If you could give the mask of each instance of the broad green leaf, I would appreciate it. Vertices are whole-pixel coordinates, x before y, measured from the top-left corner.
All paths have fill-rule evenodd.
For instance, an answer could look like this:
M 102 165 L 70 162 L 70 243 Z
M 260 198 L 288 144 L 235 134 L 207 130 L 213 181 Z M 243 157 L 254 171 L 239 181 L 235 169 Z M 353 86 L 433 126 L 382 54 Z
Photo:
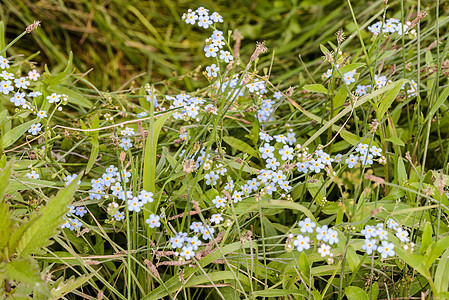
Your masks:
M 443 237 L 445 238 L 440 239 L 432 245 L 431 244 L 430 252 L 427 253 L 427 256 L 426 265 L 429 269 L 430 268 L 434 261 L 447 249 L 449 249 L 449 236 Z
M 32 120 L 25 123 L 19 125 L 13 128 L 9 131 L 4 134 L 1 139 L 1 147 L 4 149 L 10 146 L 15 142 L 22 137 L 22 136 L 31 126 L 33 124 L 37 121 L 36 120 Z
M 355 145 L 356 145 L 360 142 L 360 138 L 354 134 L 348 131 L 344 131 L 346 132 L 341 132 L 340 135 L 345 141 L 354 146 Z
M 158 119 L 151 123 L 150 128 L 150 132 L 145 142 L 144 157 L 143 184 L 143 188 L 154 193 L 155 193 L 155 182 L 156 160 L 156 155 L 159 135 L 163 125 L 172 114 L 174 112 L 169 112 L 158 116 Z M 155 211 L 159 204 L 157 200 L 149 204 L 149 208 L 151 211 Z
M 354 286 L 350 286 L 345 289 L 345 293 L 348 299 L 349 300 L 367 300 L 369 299 L 368 296 L 365 291 L 358 287 Z
M 81 107 L 88 108 L 88 109 L 92 107 L 92 103 L 85 97 L 80 93 L 73 89 L 66 88 L 66 87 L 59 86 L 51 89 L 50 90 L 58 93 L 67 95 L 68 97 L 68 102 L 77 105 Z
M 0 172 L 0 200 L 2 200 L 5 192 L 9 184 L 10 180 L 10 176 L 12 172 L 13 166 L 13 160 L 10 160 L 7 164 Z
M 94 274 L 84 275 L 81 276 L 75 279 L 75 276 L 72 276 L 69 280 L 65 281 L 59 283 L 57 287 L 54 288 L 50 291 L 51 297 L 50 299 L 59 299 L 69 293 L 80 287 L 85 283 L 91 279 L 95 274 L 94 272 Z
M 96 146 L 93 146 L 91 152 L 89 159 L 87 164 L 85 174 L 89 173 L 93 166 L 97 158 L 100 148 Z
M 407 179 L 408 178 L 407 173 L 402 157 L 397 157 L 397 162 L 396 166 L 398 183 L 400 185 L 402 185 Z
M 366 64 L 364 63 L 352 63 L 354 64 L 349 64 L 344 66 L 340 68 L 339 69 L 339 70 L 341 73 L 343 75 L 348 72 L 353 70 L 364 66 Z
M 328 92 L 328 91 L 323 85 L 319 84 L 308 84 L 310 85 L 306 85 L 302 88 L 308 91 L 313 92 L 327 94 Z
M 42 253 L 42 248 L 47 246 L 51 243 L 50 238 L 57 234 L 58 230 L 64 221 L 62 218 L 68 211 L 67 207 L 71 202 L 77 187 L 77 182 L 80 177 L 80 174 L 75 180 L 66 187 L 58 192 L 56 196 L 51 197 L 45 206 L 36 214 L 29 219 L 35 221 L 23 235 L 17 247 L 17 254 L 20 256 L 29 256 L 29 255 Z
M 377 281 L 375 282 L 371 285 L 371 291 L 367 293 L 369 294 L 367 295 L 371 294 L 371 300 L 376 300 L 378 299 L 379 291 L 379 285 Z
M 342 106 L 347 98 L 347 90 L 345 86 L 342 86 L 335 95 L 334 99 L 333 100 L 333 105 L 335 109 L 336 109 Z M 335 115 L 335 110 L 334 113 Z
M 402 86 L 401 81 L 392 83 L 394 86 L 382 99 L 378 108 L 376 112 L 377 118 L 379 120 L 381 120 L 383 116 L 390 107 L 393 102 L 396 98 Z
M 436 103 L 431 107 L 430 111 L 427 115 L 425 120 L 427 120 L 429 118 L 433 117 L 433 116 L 436 112 L 443 104 L 447 99 L 449 95 L 449 87 L 446 87 L 441 93 Z
M 14 260 L 7 263 L 4 269 L 4 273 L 9 280 L 13 280 L 17 282 L 21 282 L 33 288 L 37 288 L 41 292 L 48 294 L 47 288 L 42 280 L 36 264 L 31 261 L 30 259 L 19 258 Z
M 426 258 L 422 255 L 418 255 L 404 251 L 401 247 L 399 247 L 394 249 L 397 256 L 401 258 L 403 260 L 410 266 L 420 273 L 422 275 L 427 278 L 427 271 L 423 264 L 426 260 Z
M 299 264 L 299 268 L 304 275 L 307 279 L 310 277 L 310 266 L 307 255 L 306 256 L 305 252 L 301 252 L 301 253 L 298 264 Z
M 243 141 L 242 141 L 239 139 L 229 136 L 224 136 L 223 139 L 224 143 L 225 142 L 232 147 L 238 150 L 248 154 L 255 157 L 258 157 L 258 152 L 253 148 L 249 145 Z
M 405 146 L 404 142 L 399 138 L 395 137 L 390 137 L 392 138 L 387 138 L 386 141 L 388 141 L 394 144 L 395 145 L 401 146 Z
M 433 232 L 431 224 L 428 222 L 426 222 L 424 226 L 421 246 L 419 250 L 419 254 L 423 255 L 431 244 L 432 244 L 432 234 Z
M 449 290 L 449 271 L 448 273 L 449 267 L 449 249 L 447 249 L 442 255 L 435 272 L 435 279 L 434 281 L 436 290 L 440 293 L 440 292 L 444 292 Z

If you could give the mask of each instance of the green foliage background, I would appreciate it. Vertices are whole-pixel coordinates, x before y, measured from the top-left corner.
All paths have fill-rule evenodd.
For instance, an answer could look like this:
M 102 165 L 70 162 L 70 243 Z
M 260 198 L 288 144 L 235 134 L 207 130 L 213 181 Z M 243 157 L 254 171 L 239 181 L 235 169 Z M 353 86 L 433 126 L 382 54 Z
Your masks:
M 266 40 L 269 49 L 274 55 L 265 55 L 259 62 L 259 68 L 273 66 L 272 74 L 276 81 L 284 81 L 285 85 L 301 85 L 306 77 L 305 68 L 298 55 L 300 55 L 312 74 L 319 70 L 322 55 L 318 46 L 335 39 L 335 32 L 341 27 L 349 33 L 355 33 L 355 27 L 346 0 L 299 0 L 189 1 L 177 0 L 145 1 L 137 0 L 129 1 L 121 0 L 101 1 L 79 0 L 60 1 L 54 0 L 4 0 L 0 8 L 0 18 L 5 22 L 8 38 L 13 39 L 35 20 L 42 21 L 42 30 L 38 30 L 20 40 L 13 49 L 14 54 L 32 55 L 38 51 L 44 52 L 35 58 L 40 64 L 47 63 L 65 68 L 69 51 L 74 52 L 74 65 L 80 73 L 89 72 L 86 78 L 101 90 L 115 90 L 124 88 L 134 79 L 137 86 L 143 82 L 156 82 L 190 72 L 198 66 L 209 64 L 202 51 L 204 35 L 201 31 L 186 24 L 181 20 L 182 14 L 190 8 L 195 9 L 200 6 L 219 12 L 224 18 L 223 28 L 239 30 L 243 36 L 241 54 L 248 56 L 254 49 L 256 41 Z M 381 17 L 384 4 L 383 0 L 367 1 L 351 1 L 359 25 L 370 24 Z M 203 82 L 196 80 L 195 76 L 187 76 L 174 84 L 179 88 L 190 90 L 202 86 Z M 400 1 L 390 1 L 387 16 L 400 18 Z M 420 7 L 428 7 L 430 16 L 426 22 L 431 22 L 435 1 L 423 0 Z M 404 7 L 416 7 L 416 1 L 404 1 Z M 441 12 L 448 10 L 448 1 L 442 1 Z M 363 29 L 362 36 L 366 37 L 371 34 Z M 353 40 L 355 34 L 348 37 Z

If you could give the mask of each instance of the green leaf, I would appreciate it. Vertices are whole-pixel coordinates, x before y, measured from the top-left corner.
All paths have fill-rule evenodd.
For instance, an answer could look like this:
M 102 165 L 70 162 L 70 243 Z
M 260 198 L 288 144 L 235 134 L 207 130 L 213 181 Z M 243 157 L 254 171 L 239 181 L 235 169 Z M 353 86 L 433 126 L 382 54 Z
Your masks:
M 441 292 L 448 291 L 449 285 L 449 249 L 446 249 L 441 258 L 436 269 L 435 276 L 435 280 L 434 280 L 436 290 L 440 293 Z
M 245 153 L 247 153 L 255 157 L 258 157 L 258 153 L 256 150 L 246 143 L 236 138 L 229 136 L 224 136 L 223 139 L 227 144 L 236 149 Z
M 265 290 L 255 291 L 252 295 L 255 297 L 274 297 L 276 298 L 281 297 L 285 297 L 291 295 L 300 295 L 307 298 L 308 294 L 304 291 L 296 289 L 267 289 Z
M 77 289 L 92 278 L 95 274 L 94 272 L 93 274 L 87 275 L 83 275 L 75 279 L 75 276 L 73 276 L 68 280 L 64 282 L 64 281 L 59 283 L 57 287 L 53 288 L 50 292 L 52 298 L 50 299 L 59 299 L 63 297 L 67 294 Z
M 143 188 L 154 193 L 155 193 L 155 182 L 156 160 L 156 155 L 159 135 L 163 125 L 167 120 L 174 112 L 169 112 L 158 116 L 158 118 L 150 128 L 150 133 L 146 140 L 144 154 L 143 186 Z M 154 213 L 159 205 L 158 200 L 156 200 L 149 204 L 149 209 Z
M 433 263 L 443 252 L 444 251 L 449 248 L 449 236 L 443 237 L 445 238 L 440 239 L 431 246 L 430 250 L 427 254 L 426 266 L 429 268 Z
M 310 85 L 306 85 L 302 88 L 308 91 L 313 92 L 327 94 L 328 92 L 328 91 L 323 85 L 319 84 L 308 84 Z
M 310 273 L 311 269 L 308 259 L 307 254 L 306 256 L 305 252 L 301 252 L 301 253 L 298 264 L 299 264 L 299 268 L 304 275 L 307 279 L 310 277 Z
M 345 141 L 354 146 L 355 145 L 357 145 L 359 143 L 360 139 L 359 137 L 352 133 L 347 131 L 343 131 L 345 132 L 341 132 L 340 135 Z
M 353 70 L 364 66 L 366 64 L 364 63 L 352 63 L 354 64 L 349 64 L 344 66 L 340 68 L 339 69 L 339 70 L 341 73 L 343 75 L 348 72 Z
M 350 286 L 345 289 L 345 293 L 348 299 L 349 300 L 367 300 L 369 299 L 368 296 L 365 291 L 358 287 L 354 286 Z
M 34 215 L 29 219 L 35 221 L 23 235 L 17 248 L 17 254 L 20 256 L 30 256 L 28 255 L 43 253 L 42 248 L 47 246 L 51 243 L 50 238 L 57 234 L 61 224 L 64 222 L 62 218 L 67 212 L 68 210 L 67 206 L 71 203 L 72 199 L 77 187 L 77 182 L 81 175 L 79 175 L 75 180 L 66 187 L 58 192 L 56 196 L 51 197 L 45 206 L 38 213 Z
M 334 108 L 337 108 L 342 107 L 342 106 L 347 98 L 347 91 L 345 86 L 342 86 L 335 95 L 334 99 L 333 100 L 333 104 Z
M 370 292 L 371 296 L 371 300 L 376 300 L 378 299 L 379 291 L 379 285 L 377 281 L 375 282 L 371 285 L 371 290 Z
M 35 123 L 35 120 L 32 120 L 25 123 L 19 125 L 13 128 L 9 131 L 4 134 L 1 139 L 1 145 L 3 149 L 4 149 L 10 146 L 15 142 L 22 137 L 22 136 L 31 126 L 31 125 Z
M 443 104 L 447 99 L 449 95 L 449 87 L 446 87 L 441 93 L 436 103 L 431 107 L 430 111 L 427 115 L 425 120 L 432 117 L 436 112 Z
M 401 89 L 402 84 L 400 80 L 399 82 L 391 83 L 394 85 L 392 89 L 384 96 L 377 110 L 376 111 L 378 120 L 381 120 L 383 116 L 390 107 L 393 102 L 396 98 L 398 94 Z
M 390 137 L 392 138 L 387 138 L 386 141 L 388 141 L 394 144 L 395 145 L 401 146 L 405 146 L 404 142 L 399 138 L 395 137 Z
M 397 162 L 396 167 L 398 183 L 400 185 L 402 185 L 407 179 L 408 178 L 407 173 L 402 157 L 397 157 Z
M 10 181 L 10 177 L 13 167 L 13 160 L 10 160 L 5 167 L 1 170 L 0 175 L 0 200 L 2 200 L 5 192 L 8 186 Z
M 92 107 L 92 103 L 85 97 L 80 93 L 79 93 L 72 88 L 72 89 L 67 88 L 65 87 L 60 86 L 50 89 L 50 90 L 58 93 L 67 95 L 68 97 L 68 102 L 77 105 L 81 107 L 88 108 L 88 109 Z
M 4 273 L 9 280 L 12 280 L 17 282 L 21 282 L 33 288 L 37 288 L 40 292 L 48 294 L 46 286 L 42 280 L 36 264 L 31 261 L 30 259 L 19 258 L 14 260 L 7 263 L 4 269 Z
M 432 244 L 432 234 L 433 232 L 431 224 L 428 222 L 426 222 L 425 226 L 424 224 L 424 229 L 423 231 L 421 247 L 420 246 L 419 253 L 421 255 L 423 255 L 431 244 Z

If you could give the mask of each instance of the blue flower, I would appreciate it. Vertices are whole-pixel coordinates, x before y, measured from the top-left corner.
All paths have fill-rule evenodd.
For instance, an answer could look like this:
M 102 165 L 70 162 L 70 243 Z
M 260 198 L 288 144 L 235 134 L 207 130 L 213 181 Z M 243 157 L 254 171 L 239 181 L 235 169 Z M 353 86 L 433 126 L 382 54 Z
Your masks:
M 382 245 L 377 248 L 377 250 L 381 256 L 384 259 L 390 256 L 391 257 L 395 255 L 394 249 L 394 245 L 393 243 L 389 243 L 386 241 L 382 241 Z
M 358 156 L 354 156 L 352 153 L 346 160 L 347 161 L 345 161 L 349 168 L 353 168 L 357 163 L 359 159 L 359 157 Z
M 52 94 L 46 97 L 46 99 L 47 99 L 49 103 L 55 103 L 59 102 L 62 95 L 56 94 L 57 93 L 52 93 Z
M 153 202 L 153 193 L 149 192 L 145 191 L 147 190 L 143 190 L 139 193 L 141 194 L 137 197 L 142 201 L 143 204 L 145 204 L 149 202 Z
M 200 232 L 203 227 L 203 223 L 201 222 L 193 222 L 190 227 L 190 229 L 194 231 L 196 233 Z
M 126 151 L 132 147 L 134 145 L 131 143 L 131 139 L 127 138 L 122 138 L 121 143 L 118 145 L 121 147 Z
M 201 244 L 202 244 L 201 240 L 199 240 L 197 236 L 193 236 L 192 238 L 188 238 L 187 241 L 187 243 L 191 246 L 194 251 L 196 251 Z
M 310 218 L 306 218 L 302 221 L 299 221 L 298 224 L 301 228 L 301 232 L 306 233 L 304 232 L 313 233 L 314 228 L 316 227 L 316 223 L 312 222 Z
M 204 27 L 202 28 L 206 29 L 213 23 L 212 20 L 209 19 L 209 16 L 205 15 L 201 16 L 200 16 L 198 20 L 198 26 L 200 27 Z
M 219 58 L 223 60 L 227 63 L 230 63 L 228 62 L 233 61 L 233 57 L 229 51 L 226 51 L 220 50 L 220 54 Z
M 124 213 L 119 211 L 117 211 L 115 215 L 112 216 L 118 221 L 123 220 L 125 217 Z
M 212 202 L 215 206 L 216 208 L 220 208 L 225 206 L 226 202 L 226 199 L 222 197 L 218 196 L 216 196 L 212 201 Z
M 13 79 L 14 78 L 14 74 L 12 73 L 10 73 L 6 71 L 2 71 L 2 74 L 1 72 L 0 77 L 4 79 L 5 80 Z
M 396 232 L 396 237 L 398 237 L 400 241 L 404 243 L 409 242 L 409 237 L 408 239 L 409 233 L 408 231 L 401 229 L 403 228 L 398 228 Z
M 195 254 L 193 250 L 192 246 L 185 246 L 182 248 L 182 252 L 179 254 L 187 260 L 190 260 Z
M 376 239 L 371 239 L 371 240 L 367 238 L 362 246 L 362 249 L 364 249 L 368 255 L 371 255 L 373 251 L 377 249 Z
M 386 84 L 387 80 L 386 76 L 382 76 L 374 75 L 375 79 L 375 82 L 378 88 L 380 88 L 384 86 Z
M 138 197 L 133 197 L 133 198 L 127 201 L 128 206 L 128 210 L 131 211 L 140 212 L 142 205 L 143 207 L 143 202 L 139 201 Z
M 214 228 L 212 228 L 208 226 L 204 226 L 203 228 L 202 226 L 201 233 L 203 234 L 202 238 L 204 239 L 202 240 L 208 240 L 213 238 L 213 233 L 215 232 Z
M 282 93 L 277 91 L 277 92 L 274 93 L 273 98 L 277 99 L 278 100 L 282 98 L 283 97 Z
M 378 235 L 377 230 L 376 228 L 370 225 L 366 225 L 364 229 L 362 231 L 361 229 L 361 234 L 364 235 L 365 239 L 369 239 Z
M 76 179 L 78 175 L 76 174 L 72 174 L 74 175 L 67 175 L 65 181 L 66 186 L 67 186 Z M 81 184 L 81 182 L 79 179 L 77 183 L 78 185 Z
M 310 167 L 310 166 L 309 162 L 305 161 L 307 162 L 299 162 L 296 164 L 298 171 L 303 173 L 306 174 L 307 174 Z
M 10 98 L 10 102 L 12 102 L 16 105 L 14 106 L 21 106 L 25 104 L 26 102 L 26 100 L 24 98 L 26 94 L 24 92 L 20 93 L 21 92 L 16 92 L 13 97 Z
M 194 25 L 198 19 L 198 16 L 194 13 L 196 12 L 191 12 L 187 13 L 187 14 L 185 18 L 185 22 L 188 24 Z
M 25 77 L 21 77 L 19 78 L 14 80 L 15 85 L 17 88 L 21 88 L 26 89 L 30 84 L 29 80 L 28 82 Z
M 265 133 L 261 131 L 259 133 L 259 138 L 264 141 L 267 142 L 271 141 L 272 139 L 273 141 L 273 137 L 268 134 L 269 133 Z
M 86 208 L 84 207 L 77 207 L 75 210 L 75 214 L 81 217 L 83 217 L 87 212 Z
M 29 179 L 39 179 L 39 173 L 38 175 L 34 169 L 33 171 L 30 171 L 32 172 L 26 174 Z
M 210 16 L 210 19 L 214 22 L 218 22 L 223 23 L 223 19 L 221 15 L 220 16 L 217 12 L 213 12 Z
M 391 229 L 397 230 L 398 226 L 398 223 L 394 220 L 390 218 L 390 219 L 387 220 L 387 227 Z
M 160 216 L 152 214 L 150 214 L 148 219 L 145 220 L 145 221 L 149 226 L 151 228 L 160 227 L 161 223 L 160 222 Z
M 38 110 L 37 117 L 41 119 L 47 117 L 47 115 L 46 111 L 42 110 L 40 110 L 39 112 Z
M 239 192 L 235 191 L 232 196 L 232 197 L 234 203 L 238 203 L 238 202 L 242 201 L 242 192 Z
M 355 78 L 353 78 L 354 74 L 353 72 L 348 72 L 344 74 L 343 77 L 344 80 L 347 85 L 351 84 L 351 83 L 355 82 Z
M 217 225 L 221 223 L 224 219 L 221 214 L 213 214 L 210 219 L 211 224 L 212 223 L 215 223 Z
M 274 153 L 272 152 L 276 149 L 274 147 L 267 143 L 265 143 L 263 147 L 259 148 L 259 150 L 262 154 L 262 157 L 263 159 L 272 158 L 274 157 Z
M 204 47 L 205 56 L 208 57 L 216 57 L 219 49 L 214 45 L 208 45 Z
M 9 60 L 0 55 L 0 68 L 2 69 L 6 69 L 4 68 L 8 69 L 10 67 L 9 64 Z
M 338 238 L 338 233 L 337 231 L 333 229 L 329 229 L 327 232 L 326 237 L 326 241 L 331 245 L 335 244 L 333 243 L 338 243 L 339 239 Z
M 298 235 L 296 239 L 297 240 L 294 240 L 293 244 L 299 252 L 301 252 L 310 248 L 310 238 L 306 236 L 305 238 L 303 235 Z
M 9 93 L 10 92 L 14 90 L 14 87 L 10 84 L 13 83 L 9 80 L 4 80 L 0 82 L 0 90 L 4 95 L 8 95 Z
M 267 159 L 266 164 L 268 169 L 269 168 L 273 170 L 276 170 L 277 168 L 280 164 L 276 159 L 276 158 L 272 157 L 274 158 L 271 158 Z
M 318 160 L 312 159 L 309 163 L 309 168 L 311 171 L 315 171 L 315 173 L 319 173 L 319 172 L 326 167 L 324 165 L 319 158 Z
M 360 96 L 367 94 L 368 89 L 372 86 L 369 85 L 357 85 L 357 87 L 355 93 L 359 95 Z
M 39 123 L 35 124 L 32 124 L 28 131 L 30 133 L 33 135 L 37 135 L 41 130 L 41 124 Z
M 211 65 L 206 67 L 207 77 L 216 77 L 218 76 L 217 71 L 219 70 L 216 65 L 217 64 L 213 64 Z
M 328 226 L 326 225 L 322 225 L 324 226 L 318 227 L 316 229 L 317 234 L 316 236 L 317 240 L 323 240 L 325 242 L 327 241 L 327 237 L 326 237 L 328 230 Z
M 182 247 L 184 242 L 184 238 L 178 235 L 175 236 L 170 239 L 171 246 L 173 249 L 180 248 Z
M 281 159 L 285 161 L 286 160 L 291 160 L 293 159 L 293 155 L 294 149 L 288 146 L 289 145 L 284 145 L 282 149 L 279 150 L 279 154 L 281 155 Z

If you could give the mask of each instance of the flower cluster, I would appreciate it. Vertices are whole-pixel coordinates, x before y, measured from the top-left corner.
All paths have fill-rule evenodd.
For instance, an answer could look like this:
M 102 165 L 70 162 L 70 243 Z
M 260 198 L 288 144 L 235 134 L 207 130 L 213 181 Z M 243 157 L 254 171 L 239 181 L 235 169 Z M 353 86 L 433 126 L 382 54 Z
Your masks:
M 373 251 L 377 251 L 384 259 L 395 255 L 394 248 L 394 244 L 388 241 L 388 230 L 384 228 L 384 223 L 379 223 L 374 226 L 370 225 L 366 225 L 365 227 L 361 232 L 365 239 L 362 249 L 369 255 L 373 254 Z M 409 232 L 401 228 L 395 220 L 389 219 L 387 222 L 387 228 L 394 231 L 397 238 L 403 243 L 409 243 Z M 404 249 L 408 249 L 408 245 L 404 245 Z
M 412 23 L 408 22 L 406 24 L 402 24 L 398 19 L 394 18 L 390 18 L 383 23 L 382 21 L 379 21 L 375 23 L 370 26 L 368 26 L 368 30 L 371 31 L 374 35 L 378 35 L 381 33 L 385 34 L 394 33 L 398 33 L 399 35 L 403 35 L 404 33 L 408 33 L 410 24 Z M 414 29 L 413 32 L 409 32 L 414 35 Z
M 296 250 L 300 252 L 310 249 L 312 242 L 320 243 L 320 246 L 317 250 L 319 254 L 323 257 L 329 256 L 331 258 L 333 257 L 333 253 L 331 251 L 331 245 L 337 244 L 339 240 L 337 231 L 333 229 L 328 227 L 327 225 L 319 226 L 309 218 L 305 218 L 305 219 L 298 222 L 300 228 L 301 234 L 298 234 L 294 240 L 293 238 L 293 234 L 290 234 L 286 245 L 287 249 L 291 249 L 293 245 Z

